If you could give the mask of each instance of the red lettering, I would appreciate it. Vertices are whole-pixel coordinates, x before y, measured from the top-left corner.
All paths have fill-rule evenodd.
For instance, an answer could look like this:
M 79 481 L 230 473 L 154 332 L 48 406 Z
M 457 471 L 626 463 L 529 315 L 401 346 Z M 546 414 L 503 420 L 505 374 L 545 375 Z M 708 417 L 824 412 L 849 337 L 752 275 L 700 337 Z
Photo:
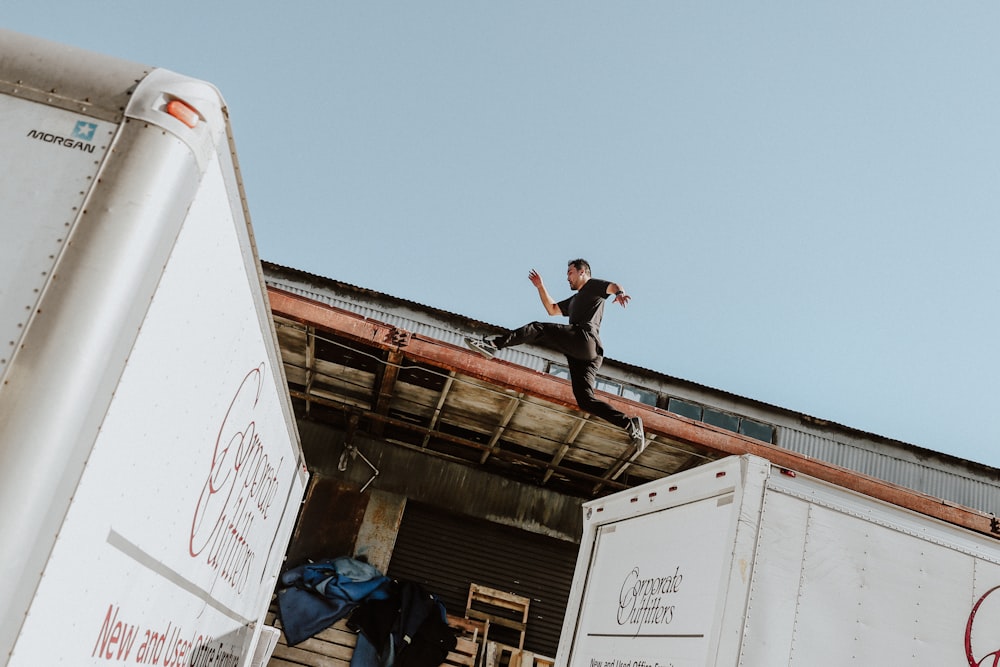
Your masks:
M 135 639 L 137 629 L 135 625 L 128 625 L 118 620 L 119 607 L 110 604 L 96 641 L 92 654 L 93 657 L 99 657 L 109 660 L 115 659 L 120 661 L 128 658 Z
M 276 495 L 283 457 L 275 464 L 268 454 L 254 418 L 254 413 L 262 391 L 265 366 L 261 364 L 246 375 L 231 402 L 217 435 L 209 472 L 198 499 L 192 523 L 188 552 L 193 558 L 204 557 L 207 564 L 234 589 L 241 593 L 250 577 L 256 553 L 250 531 L 256 514 L 266 520 L 270 506 Z
M 185 664 L 185 659 L 192 646 L 191 642 L 180 637 L 178 632 L 172 640 L 172 643 L 169 649 L 169 654 L 165 657 L 164 664 L 165 667 L 180 667 Z
M 966 653 L 969 667 L 1000 667 L 1000 648 L 977 659 L 974 652 L 973 647 L 972 637 L 976 616 L 982 605 L 991 594 L 1000 589 L 1000 586 L 996 586 L 983 594 L 973 607 L 971 611 L 966 625 L 965 642 Z M 993 661 L 988 661 L 991 657 Z

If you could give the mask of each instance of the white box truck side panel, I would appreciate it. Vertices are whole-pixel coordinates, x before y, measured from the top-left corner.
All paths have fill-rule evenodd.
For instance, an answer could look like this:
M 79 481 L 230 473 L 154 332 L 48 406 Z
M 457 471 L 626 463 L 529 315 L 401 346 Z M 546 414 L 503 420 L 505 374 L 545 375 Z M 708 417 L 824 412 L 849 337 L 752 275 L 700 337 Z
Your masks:
M 0 247 L 22 244 L 27 256 L 11 251 L 20 264 L 2 276 L 11 289 L 0 292 L 0 325 L 9 354 L 0 354 L 0 561 L 6 566 L 0 589 L 0 665 L 103 664 L 110 662 L 235 664 L 249 659 L 289 537 L 306 479 L 285 380 L 232 153 L 228 122 L 218 92 L 205 83 L 0 30 L 0 102 L 15 120 L 40 124 L 36 135 L 22 126 L 0 130 L 0 146 L 25 167 L 5 173 L 0 195 L 16 203 L 0 216 Z M 102 162 L 96 148 L 85 165 L 61 137 L 67 132 L 114 133 Z M 202 116 L 194 129 L 163 113 L 173 99 L 189 101 Z
M 35 666 L 58 657 L 73 665 L 96 659 L 103 663 L 182 664 L 205 652 L 217 656 L 215 664 L 236 664 L 266 607 L 287 540 L 275 540 L 287 502 L 301 497 L 303 480 L 283 409 L 282 380 L 269 354 L 270 334 L 253 302 L 246 266 L 219 166 L 211 163 L 187 217 L 122 376 L 10 663 Z M 60 646 L 52 647 L 51 628 L 60 627 Z
M 745 646 L 740 665 L 823 665 L 865 664 L 977 665 L 1000 648 L 1000 639 L 994 631 L 1000 621 L 1000 598 L 983 603 L 974 634 L 968 626 L 974 603 L 1000 581 L 997 544 L 993 540 L 809 479 L 771 478 L 761 518 L 760 536 L 747 615 Z
M 111 146 L 116 158 L 106 160 L 74 223 L 7 367 L 0 395 L 0 467 L 0 558 L 11 575 L 0 579 L 0 604 L 4 605 L 0 626 L 0 651 L 8 652 L 60 527 L 121 372 L 187 208 L 198 186 L 199 172 L 188 146 L 159 130 L 128 122 L 119 132 Z M 12 224 L 31 225 L 37 221 L 27 217 Z M 48 159 L 58 161 L 62 148 Z M 40 114 L 48 110 L 38 104 Z
M 755 667 L 832 667 L 901 664 L 983 667 L 1000 665 L 1000 541 L 850 491 L 774 467 L 761 458 L 745 456 L 725 459 L 584 505 L 584 533 L 556 662 L 559 667 Z

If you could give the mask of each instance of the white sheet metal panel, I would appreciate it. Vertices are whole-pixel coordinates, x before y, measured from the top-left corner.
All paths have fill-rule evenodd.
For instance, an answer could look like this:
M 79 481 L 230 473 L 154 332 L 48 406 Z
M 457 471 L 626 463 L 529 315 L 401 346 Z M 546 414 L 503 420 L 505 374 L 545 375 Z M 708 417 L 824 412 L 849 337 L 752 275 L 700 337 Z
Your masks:
M 219 164 L 211 163 L 169 261 L 125 369 L 14 652 L 11 665 L 160 663 L 185 665 L 213 654 L 216 664 L 237 664 L 266 606 L 291 526 L 280 524 L 288 503 L 301 497 L 304 484 L 294 432 L 289 430 L 280 368 L 274 368 L 269 325 L 254 303 L 239 237 Z M 59 644 L 51 642 L 52 628 L 59 628 Z
M 23 335 L 47 284 L 104 156 L 117 125 L 72 112 L 0 94 L 0 156 L 0 250 L 0 384 L 6 376 L 12 356 L 21 344 Z
M 1 330 L 17 353 L 6 356 L 0 395 L 0 554 L 6 576 L 0 580 L 0 664 L 235 664 L 257 635 L 291 530 L 306 476 L 235 165 L 223 102 L 214 87 L 185 77 L 0 31 L 0 99 L 13 124 L 9 135 L 0 130 L 0 146 L 24 161 L 5 160 L 0 248 L 5 250 Z M 168 101 L 182 98 L 196 107 L 202 119 L 194 129 L 163 112 Z M 113 134 L 104 162 L 98 159 L 109 143 L 88 149 L 89 132 Z M 28 298 L 28 319 L 12 313 Z M 23 127 L 53 119 L 58 126 Z M 79 162 L 75 152 L 86 153 L 93 164 Z M 54 234 L 58 226 L 68 227 L 68 237 Z M 20 274 L 43 272 L 45 279 Z
M 801 577 L 802 554 L 805 547 L 805 525 L 809 508 L 807 503 L 780 504 L 781 498 L 771 494 L 765 497 L 762 509 L 763 520 L 760 525 L 758 543 L 764 554 L 756 553 L 749 564 L 748 572 L 753 575 L 744 618 L 740 665 L 788 665 L 794 636 L 799 582 Z
M 924 665 L 967 664 L 966 633 L 975 598 L 1000 583 L 997 545 L 988 539 L 810 480 L 776 480 L 765 501 L 746 624 L 741 665 L 841 666 L 847 664 L 869 665 L 906 663 Z M 1000 647 L 985 628 L 1000 619 L 1000 599 L 979 618 L 975 637 L 979 659 Z
M 136 83 L 144 79 L 152 69 L 140 64 L 0 28 L 0 93 L 13 94 L 20 98 L 76 112 L 116 124 L 122 120 Z
M 115 159 L 105 161 L 54 268 L 0 387 L 0 533 L 0 558 L 9 574 L 0 580 L 0 656 L 10 650 L 64 518 L 124 365 L 200 178 L 189 148 L 160 129 L 146 124 L 132 123 L 121 126 L 112 143 Z M 19 224 L 39 224 L 30 217 Z

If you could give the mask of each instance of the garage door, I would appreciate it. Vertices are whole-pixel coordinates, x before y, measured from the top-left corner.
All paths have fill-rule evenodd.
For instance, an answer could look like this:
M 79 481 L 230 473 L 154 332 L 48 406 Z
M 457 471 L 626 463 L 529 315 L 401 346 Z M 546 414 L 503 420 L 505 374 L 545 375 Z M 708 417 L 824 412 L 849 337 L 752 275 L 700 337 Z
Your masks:
M 470 583 L 476 583 L 531 598 L 525 641 L 525 650 L 549 657 L 555 656 L 579 545 L 490 522 L 466 517 L 410 502 L 405 510 L 387 573 L 391 577 L 418 582 L 442 601 L 450 614 L 463 616 Z M 500 641 L 510 642 L 501 636 L 495 636 Z

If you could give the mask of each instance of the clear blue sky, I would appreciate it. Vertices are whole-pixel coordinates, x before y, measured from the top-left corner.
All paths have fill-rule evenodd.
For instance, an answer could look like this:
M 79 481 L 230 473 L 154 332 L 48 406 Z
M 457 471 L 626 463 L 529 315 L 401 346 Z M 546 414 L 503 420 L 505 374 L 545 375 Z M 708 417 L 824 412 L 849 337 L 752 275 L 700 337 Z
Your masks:
M 993 2 L 729 2 L 660 0 L 647 2 L 192 2 L 3 0 L 0 22 L 4 27 L 206 79 L 219 86 L 230 107 L 261 258 L 505 326 L 546 318 L 526 274 L 538 268 L 556 298 L 566 296 L 565 263 L 577 255 L 590 259 L 595 275 L 621 282 L 634 297 L 629 310 L 608 309 L 603 332 L 608 357 L 973 461 L 1000 466 L 998 315 L 1000 268 L 1000 4 Z

